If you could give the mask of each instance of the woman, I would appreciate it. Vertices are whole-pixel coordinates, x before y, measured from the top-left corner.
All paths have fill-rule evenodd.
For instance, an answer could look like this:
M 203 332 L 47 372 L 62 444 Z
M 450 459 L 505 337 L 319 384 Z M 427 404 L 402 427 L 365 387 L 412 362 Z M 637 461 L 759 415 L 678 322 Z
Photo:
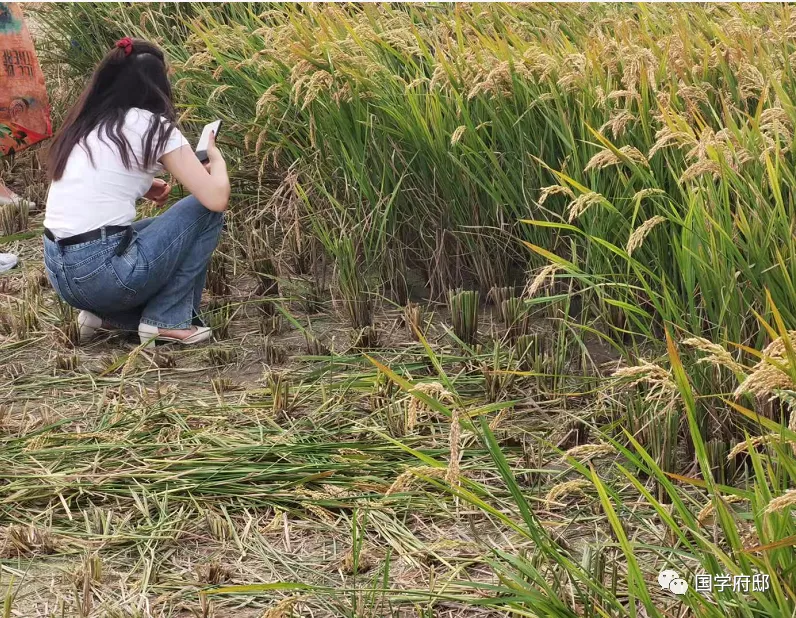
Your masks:
M 45 214 L 45 266 L 53 287 L 67 303 L 82 310 L 78 317 L 81 341 L 89 340 L 99 328 L 137 329 L 142 343 L 154 345 L 155 339 L 192 344 L 210 339 L 211 330 L 201 324 L 198 315 L 209 260 L 218 242 L 231 190 L 226 165 L 213 137 L 208 148 L 209 165 L 205 168 L 175 124 L 175 113 L 164 55 L 158 47 L 143 40 L 124 38 L 102 59 L 89 84 L 54 139 L 48 154 L 48 172 L 51 182 Z M 164 168 L 192 193 L 156 218 L 134 221 L 136 200 L 143 197 L 162 205 L 169 196 L 171 186 L 153 176 Z

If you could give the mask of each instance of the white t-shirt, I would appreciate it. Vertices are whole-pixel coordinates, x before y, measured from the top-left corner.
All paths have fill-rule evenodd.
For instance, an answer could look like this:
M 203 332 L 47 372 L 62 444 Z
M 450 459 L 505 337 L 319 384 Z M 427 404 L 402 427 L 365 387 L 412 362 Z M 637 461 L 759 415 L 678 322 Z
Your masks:
M 51 183 L 47 200 L 44 226 L 60 239 L 108 226 L 125 226 L 132 223 L 136 216 L 135 204 L 150 188 L 156 173 L 163 169 L 159 164 L 149 170 L 140 169 L 135 161 L 143 161 L 143 137 L 148 129 L 152 113 L 146 110 L 135 108 L 128 111 L 122 130 L 134 153 L 132 169 L 126 169 L 117 149 L 107 137 L 100 138 L 95 128 L 85 140 L 92 153 L 94 166 L 82 142 L 74 147 L 69 156 L 62 178 Z M 181 132 L 175 128 L 156 159 L 189 143 Z

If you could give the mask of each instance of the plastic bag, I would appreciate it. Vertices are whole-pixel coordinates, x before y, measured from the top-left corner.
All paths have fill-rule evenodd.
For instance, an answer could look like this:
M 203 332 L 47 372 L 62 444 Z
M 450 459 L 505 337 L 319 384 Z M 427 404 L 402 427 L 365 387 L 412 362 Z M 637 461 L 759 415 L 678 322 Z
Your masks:
M 42 72 L 37 60 L 32 38 L 24 23 L 21 8 L 18 3 L 0 3 L 0 156 L 13 154 L 52 135 L 50 108 Z

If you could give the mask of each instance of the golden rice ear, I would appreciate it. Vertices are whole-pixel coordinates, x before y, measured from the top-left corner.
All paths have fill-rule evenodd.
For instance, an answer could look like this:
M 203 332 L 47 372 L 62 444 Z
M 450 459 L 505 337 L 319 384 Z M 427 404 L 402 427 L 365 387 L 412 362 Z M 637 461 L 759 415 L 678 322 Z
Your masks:
M 578 479 L 557 484 L 550 489 L 545 497 L 545 504 L 548 509 L 554 506 L 564 497 L 576 495 L 585 496 L 584 490 L 593 488 L 593 484 L 589 481 L 585 479 Z
M 584 193 L 570 202 L 567 208 L 568 214 L 568 221 L 571 223 L 578 218 L 589 209 L 592 205 L 602 203 L 605 198 L 600 194 L 592 191 L 590 192 Z
M 765 514 L 770 514 L 779 512 L 794 506 L 796 506 L 796 489 L 789 489 L 786 493 L 771 500 L 765 509 Z
M 639 248 L 640 248 L 646 237 L 652 230 L 656 226 L 666 221 L 665 217 L 657 215 L 647 220 L 633 231 L 630 236 L 626 248 L 626 252 L 630 255 Z
M 742 365 L 735 361 L 730 352 L 723 347 L 704 338 L 698 337 L 693 337 L 683 340 L 683 345 L 693 348 L 706 354 L 703 358 L 699 359 L 698 363 L 709 363 L 714 365 L 727 367 L 737 375 L 744 375 L 747 369 Z
M 788 372 L 791 368 L 785 343 L 780 336 L 764 349 L 762 359 L 755 365 L 733 393 L 736 398 L 746 394 L 750 394 L 759 397 L 773 399 L 778 391 L 783 390 L 796 390 L 796 386 Z M 792 349 L 796 343 L 796 331 L 789 331 L 787 335 Z

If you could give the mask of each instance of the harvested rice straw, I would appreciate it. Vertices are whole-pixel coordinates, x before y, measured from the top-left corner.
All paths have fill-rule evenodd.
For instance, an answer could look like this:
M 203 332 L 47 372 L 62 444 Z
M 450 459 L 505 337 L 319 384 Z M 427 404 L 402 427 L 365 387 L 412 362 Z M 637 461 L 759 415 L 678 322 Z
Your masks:
M 721 346 L 701 337 L 686 338 L 682 343 L 685 345 L 704 352 L 708 355 L 703 358 L 699 359 L 698 363 L 710 363 L 717 366 L 723 366 L 729 369 L 734 373 L 744 375 L 746 371 L 744 367 L 735 361 L 729 351 Z
M 784 494 L 771 500 L 764 510 L 765 514 L 770 514 L 784 510 L 792 506 L 796 506 L 796 489 L 790 489 Z
M 458 408 L 453 408 L 452 413 L 449 437 L 450 457 L 448 469 L 444 480 L 454 486 L 458 486 L 460 482 L 460 467 L 459 465 L 462 454 L 461 449 L 461 427 L 459 419 L 460 413 Z
M 697 520 L 701 525 L 705 525 L 707 521 L 711 516 L 715 509 L 715 503 L 712 499 L 701 510 L 697 516 Z M 746 499 L 737 495 L 730 495 L 725 497 L 719 497 L 724 503 L 729 504 L 745 501 Z
M 357 571 L 364 572 L 369 570 L 378 563 L 378 556 L 374 550 L 370 545 L 364 545 L 360 550 L 357 557 Z M 340 566 L 343 572 L 347 574 L 354 574 L 354 555 L 353 548 L 348 550 L 341 561 Z
M 447 469 L 440 467 L 421 466 L 407 469 L 395 480 L 385 494 L 385 496 L 389 496 L 393 494 L 402 492 L 410 487 L 414 479 L 420 476 L 424 476 L 432 478 L 443 478 L 447 473 Z
M 547 508 L 549 508 L 560 498 L 575 493 L 585 495 L 584 489 L 592 486 L 592 483 L 584 479 L 579 479 L 577 480 L 569 481 L 555 485 L 547 494 L 545 500 Z
M 284 525 L 285 516 L 285 512 L 279 509 L 275 509 L 274 515 L 270 522 L 265 526 L 265 531 L 270 532 L 277 532 L 282 530 Z
M 630 256 L 635 251 L 642 246 L 645 238 L 652 230 L 657 225 L 666 221 L 665 217 L 657 215 L 645 221 L 632 232 L 626 246 L 626 251 Z
M 31 556 L 37 554 L 51 554 L 56 550 L 57 546 L 55 538 L 52 534 L 49 529 L 40 528 L 32 524 L 26 526 L 22 525 L 13 525 L 8 527 L 5 531 L 6 542 L 2 546 L 7 554 L 10 549 L 21 556 Z
M 263 614 L 262 618 L 288 618 L 292 613 L 295 606 L 302 598 L 301 596 L 293 596 L 282 600 Z
M 433 397 L 441 402 L 445 402 L 449 404 L 454 402 L 454 395 L 448 391 L 438 382 L 429 382 L 415 385 L 409 392 L 410 396 L 414 393 L 420 393 L 429 397 Z M 415 427 L 419 412 L 429 412 L 432 410 L 425 401 L 415 396 L 411 396 L 408 407 L 406 420 L 407 430 L 411 432 Z
M 583 444 L 585 445 L 576 446 L 566 451 L 561 458 L 561 462 L 566 462 L 570 457 L 581 461 L 585 461 L 597 457 L 616 453 L 615 448 L 609 444 Z
M 509 412 L 509 408 L 502 408 L 498 413 L 492 421 L 490 421 L 489 426 L 490 430 L 494 432 L 498 429 Z

